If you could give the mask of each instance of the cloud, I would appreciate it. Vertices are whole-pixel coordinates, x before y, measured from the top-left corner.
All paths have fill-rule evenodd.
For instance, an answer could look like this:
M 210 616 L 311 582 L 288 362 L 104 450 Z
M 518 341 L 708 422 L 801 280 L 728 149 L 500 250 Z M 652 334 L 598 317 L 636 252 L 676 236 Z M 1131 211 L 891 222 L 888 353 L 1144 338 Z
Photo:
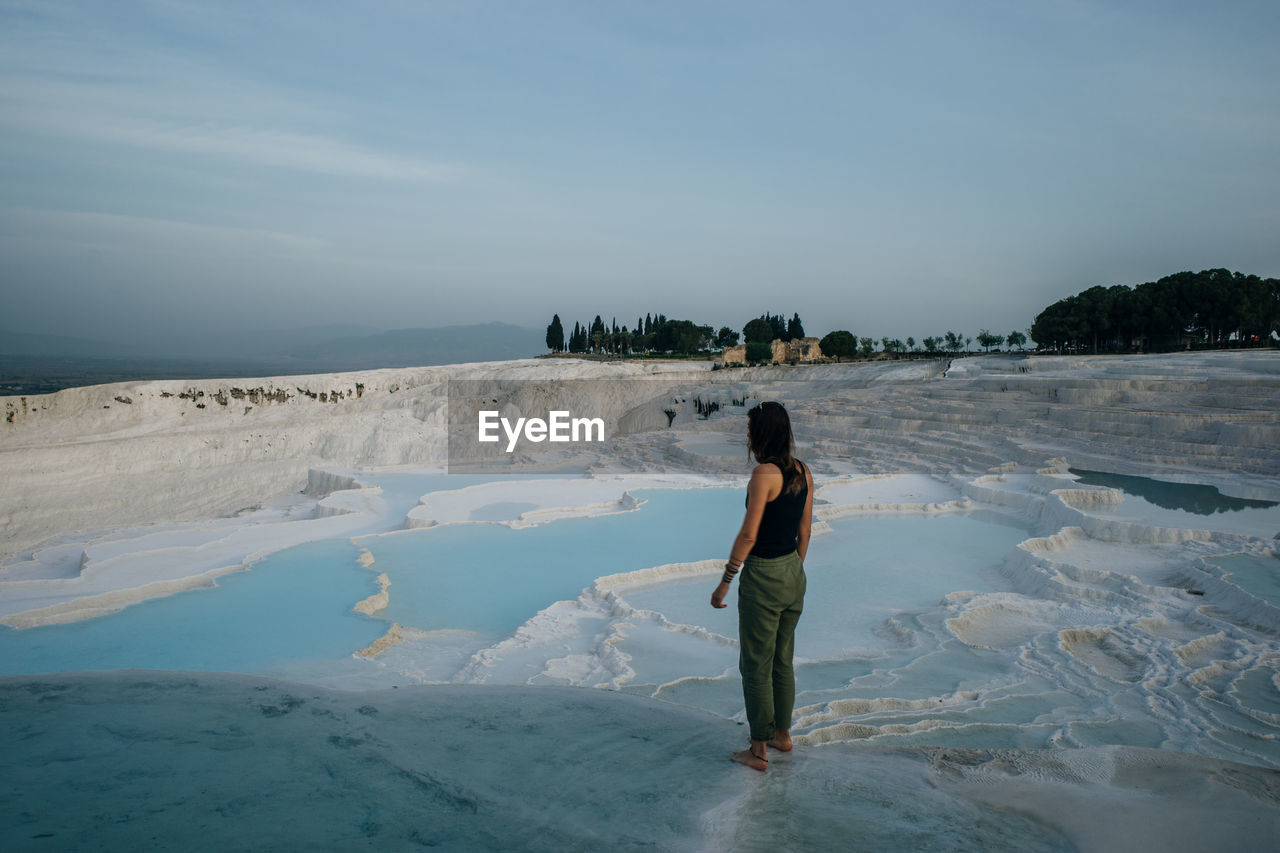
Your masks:
M 78 28 L 59 36 L 38 28 L 21 35 L 0 35 L 0 129 L 11 135 L 17 133 L 126 146 L 149 152 L 168 152 L 231 164 L 276 168 L 321 175 L 419 183 L 455 182 L 465 174 L 461 166 L 363 140 L 373 117 L 360 114 L 363 105 L 324 90 L 284 87 L 247 78 L 226 64 L 160 45 L 94 40 Z
M 457 181 L 464 171 L 458 166 L 387 153 L 329 136 L 257 127 L 225 121 L 191 121 L 140 119 L 102 113 L 73 112 L 43 108 L 12 108 L 0 123 L 13 130 L 73 137 L 146 149 L 220 158 L 246 164 L 337 176 L 431 183 Z
M 215 254 L 232 251 L 241 254 L 248 252 L 283 255 L 312 253 L 328 246 L 325 241 L 313 237 L 266 230 L 202 224 L 166 219 L 77 211 L 60 211 L 25 208 L 0 209 L 0 225 L 16 246 L 29 246 L 36 243 L 110 250 L 123 254 L 135 254 L 149 246 L 152 251 L 176 255 L 198 251 Z

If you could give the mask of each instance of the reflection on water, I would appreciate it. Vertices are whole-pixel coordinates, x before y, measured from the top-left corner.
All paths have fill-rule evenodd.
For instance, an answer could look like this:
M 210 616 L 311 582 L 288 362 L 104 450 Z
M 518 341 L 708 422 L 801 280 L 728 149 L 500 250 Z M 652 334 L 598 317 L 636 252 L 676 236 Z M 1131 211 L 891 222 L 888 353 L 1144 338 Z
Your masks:
M 1086 485 L 1113 488 L 1144 499 L 1152 504 L 1167 509 L 1178 510 L 1206 516 L 1217 513 L 1234 512 L 1249 509 L 1264 509 L 1280 506 L 1277 502 L 1232 497 L 1224 495 L 1215 487 L 1204 485 L 1166 482 L 1138 476 L 1116 474 L 1072 468 L 1069 472 L 1078 477 L 1081 484 Z

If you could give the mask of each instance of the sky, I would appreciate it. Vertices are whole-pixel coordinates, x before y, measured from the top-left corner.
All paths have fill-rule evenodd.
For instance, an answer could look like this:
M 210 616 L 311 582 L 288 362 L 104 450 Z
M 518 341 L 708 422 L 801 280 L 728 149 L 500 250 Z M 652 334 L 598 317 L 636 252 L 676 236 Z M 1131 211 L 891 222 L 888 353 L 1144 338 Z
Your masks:
M 810 335 L 840 329 L 875 338 L 1025 330 L 1041 308 L 1093 285 L 1136 284 L 1179 271 L 1221 268 L 1280 277 L 1280 4 L 1173 2 L 707 2 L 366 0 L 362 2 L 0 1 L 0 329 L 138 342 L 162 334 L 216 340 L 220 331 L 342 324 L 397 329 L 495 321 L 543 328 L 557 312 L 567 325 L 599 315 L 630 325 L 647 312 L 737 329 L 761 313 L 799 314 Z

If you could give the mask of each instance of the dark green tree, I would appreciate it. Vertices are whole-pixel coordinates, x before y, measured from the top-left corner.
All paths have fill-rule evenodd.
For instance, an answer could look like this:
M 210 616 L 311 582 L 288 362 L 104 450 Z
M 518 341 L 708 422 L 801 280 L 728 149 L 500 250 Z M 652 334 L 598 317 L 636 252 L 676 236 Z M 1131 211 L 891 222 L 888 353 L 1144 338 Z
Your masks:
M 1003 336 L 994 334 L 985 329 L 981 329 L 977 337 L 977 342 L 984 348 L 984 352 L 989 353 L 992 346 L 1000 347 L 1004 340 Z
M 552 321 L 547 328 L 546 339 L 547 347 L 553 352 L 560 352 L 564 351 L 565 345 L 564 330 L 558 314 L 555 314 Z
M 774 327 L 764 316 L 750 321 L 743 327 L 743 339 L 748 343 L 770 343 L 776 336 Z
M 853 358 L 857 355 L 858 345 L 856 337 L 848 331 L 838 330 L 829 333 L 820 340 L 819 346 L 823 354 L 838 359 Z
M 1273 330 L 1280 329 L 1280 282 L 1273 280 L 1264 280 L 1255 275 L 1249 275 L 1241 282 L 1240 295 L 1240 304 L 1241 308 L 1238 340 L 1246 345 L 1259 343 L 1267 340 Z
M 653 350 L 661 352 L 673 352 L 683 354 L 690 354 L 703 348 L 704 336 L 712 330 L 709 326 L 700 327 L 688 320 L 666 320 L 662 317 L 662 322 L 655 325 L 652 344 Z
M 1096 286 L 1054 303 L 1039 313 L 1030 328 L 1031 337 L 1042 346 L 1066 350 L 1103 352 L 1156 351 L 1202 346 L 1220 347 L 1266 345 L 1280 315 L 1275 308 L 1280 302 L 1280 282 L 1221 269 L 1180 272 L 1130 288 L 1124 285 Z
M 751 341 L 746 344 L 745 359 L 748 364 L 768 363 L 772 361 L 772 348 L 768 342 L 755 341 Z
M 604 324 L 600 315 L 596 315 L 590 327 L 589 339 L 592 351 L 597 354 L 601 353 L 605 344 L 605 329 Z
M 789 340 L 797 340 L 805 337 L 804 328 L 798 314 L 793 314 L 792 318 L 787 324 L 786 333 Z

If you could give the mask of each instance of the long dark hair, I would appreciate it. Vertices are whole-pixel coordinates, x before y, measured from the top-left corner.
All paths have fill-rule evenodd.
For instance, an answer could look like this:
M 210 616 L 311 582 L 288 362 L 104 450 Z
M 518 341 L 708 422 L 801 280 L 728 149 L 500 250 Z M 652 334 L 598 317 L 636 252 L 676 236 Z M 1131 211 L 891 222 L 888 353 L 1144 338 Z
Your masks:
M 794 456 L 794 441 L 789 416 L 785 408 L 779 402 L 767 401 L 758 404 L 748 411 L 748 448 L 758 463 L 772 462 L 777 465 L 786 477 L 789 472 L 799 472 L 800 468 Z M 799 491 L 802 485 L 801 477 L 793 477 L 785 491 L 792 493 Z

